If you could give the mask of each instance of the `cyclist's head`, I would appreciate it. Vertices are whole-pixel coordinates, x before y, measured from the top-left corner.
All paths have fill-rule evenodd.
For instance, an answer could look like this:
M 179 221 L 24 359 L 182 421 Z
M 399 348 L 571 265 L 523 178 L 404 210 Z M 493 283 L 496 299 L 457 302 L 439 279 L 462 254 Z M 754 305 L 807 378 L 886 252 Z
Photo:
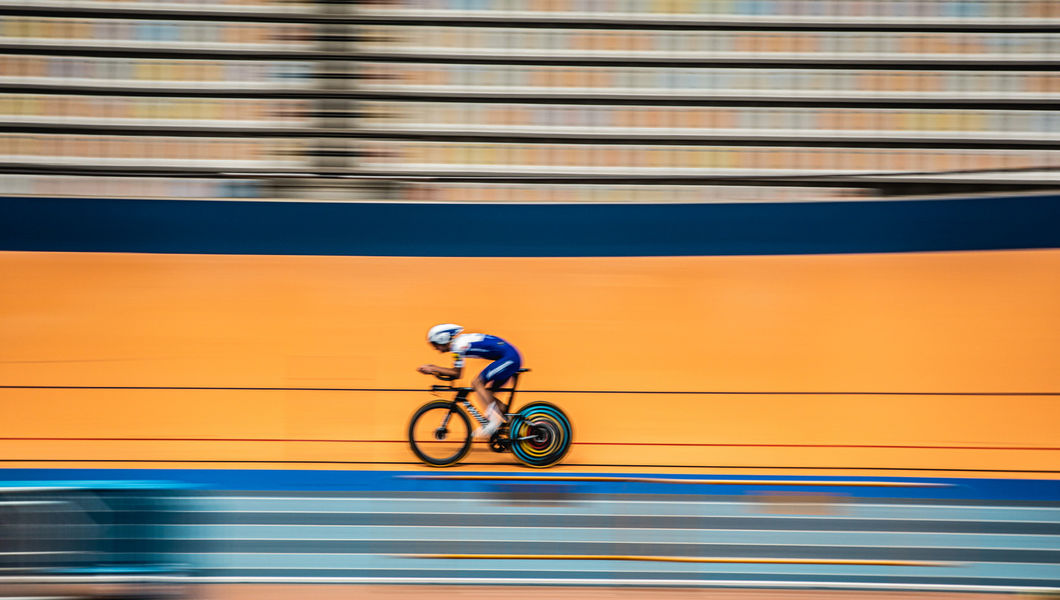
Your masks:
M 436 325 L 430 328 L 427 335 L 428 341 L 438 349 L 443 350 L 449 345 L 454 337 L 463 331 L 463 327 L 455 324 L 448 323 Z

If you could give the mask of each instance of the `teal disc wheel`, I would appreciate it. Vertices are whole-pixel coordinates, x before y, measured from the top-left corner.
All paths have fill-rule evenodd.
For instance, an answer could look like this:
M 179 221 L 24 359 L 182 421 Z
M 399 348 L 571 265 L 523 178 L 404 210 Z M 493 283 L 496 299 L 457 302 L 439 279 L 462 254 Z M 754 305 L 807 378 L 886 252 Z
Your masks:
M 553 465 L 560 461 L 569 450 L 574 435 L 570 421 L 560 408 L 547 402 L 535 402 L 524 407 L 512 420 L 510 427 L 511 450 L 517 459 L 529 467 L 542 468 Z

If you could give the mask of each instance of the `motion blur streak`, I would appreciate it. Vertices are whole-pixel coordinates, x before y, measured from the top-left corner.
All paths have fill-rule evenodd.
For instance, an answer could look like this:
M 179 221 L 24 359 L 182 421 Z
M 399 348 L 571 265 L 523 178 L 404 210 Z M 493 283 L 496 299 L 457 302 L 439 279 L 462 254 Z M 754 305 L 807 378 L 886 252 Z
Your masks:
M 189 471 L 88 471 L 94 477 L 123 478 L 149 473 L 187 482 L 179 495 L 156 484 L 113 484 L 105 495 L 97 482 L 80 491 L 33 492 L 39 497 L 122 498 L 114 517 L 75 529 L 80 535 L 48 536 L 51 551 L 95 553 L 79 560 L 52 556 L 36 564 L 17 563 L 16 582 L 58 582 L 91 573 L 96 579 L 170 584 L 181 582 L 364 583 L 494 583 L 521 584 L 836 587 L 1017 591 L 1041 591 L 1053 585 L 1060 528 L 1056 482 L 954 479 L 918 480 L 938 487 L 878 488 L 846 485 L 860 480 L 834 477 L 828 490 L 805 491 L 792 484 L 777 492 L 774 477 L 741 477 L 723 485 L 598 481 L 552 483 L 547 475 L 530 482 L 414 480 L 405 472 Z M 89 514 L 83 502 L 35 510 L 54 526 Z M 78 470 L 21 470 L 26 477 L 69 476 Z M 287 491 L 229 491 L 225 490 L 283 488 Z M 22 536 L 44 550 L 37 536 Z M 782 479 L 789 485 L 805 478 Z

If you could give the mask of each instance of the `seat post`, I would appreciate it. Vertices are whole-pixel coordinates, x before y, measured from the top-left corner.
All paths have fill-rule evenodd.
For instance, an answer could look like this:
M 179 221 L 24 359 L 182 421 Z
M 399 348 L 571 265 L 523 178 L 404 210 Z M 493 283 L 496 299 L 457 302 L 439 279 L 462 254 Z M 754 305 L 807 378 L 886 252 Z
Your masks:
M 518 372 L 512 376 L 512 384 L 510 388 L 508 401 L 506 404 L 504 412 L 509 414 L 511 411 L 511 407 L 513 403 L 516 389 L 518 384 L 519 374 Z
M 515 395 L 518 385 L 519 378 L 522 373 L 530 370 L 526 368 L 521 368 L 512 376 L 512 386 L 511 384 L 509 399 L 505 408 L 505 413 L 510 413 L 514 400 Z

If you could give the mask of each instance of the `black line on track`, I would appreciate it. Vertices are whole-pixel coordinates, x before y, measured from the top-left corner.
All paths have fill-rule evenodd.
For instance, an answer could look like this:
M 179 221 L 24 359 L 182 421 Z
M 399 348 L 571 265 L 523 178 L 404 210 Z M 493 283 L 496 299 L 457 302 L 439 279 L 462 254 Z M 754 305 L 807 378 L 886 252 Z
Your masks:
M 1003 392 L 995 391 L 973 392 L 920 392 L 898 391 L 724 391 L 714 390 L 692 391 L 660 390 L 522 390 L 518 393 L 527 394 L 632 394 L 657 395 L 851 395 L 874 396 L 1060 396 L 1060 392 Z M 59 386 L 37 385 L 0 385 L 0 389 L 104 390 L 120 390 L 201 391 L 321 391 L 344 392 L 399 392 L 422 393 L 431 391 L 420 388 L 342 388 L 320 387 L 233 387 L 211 386 Z

